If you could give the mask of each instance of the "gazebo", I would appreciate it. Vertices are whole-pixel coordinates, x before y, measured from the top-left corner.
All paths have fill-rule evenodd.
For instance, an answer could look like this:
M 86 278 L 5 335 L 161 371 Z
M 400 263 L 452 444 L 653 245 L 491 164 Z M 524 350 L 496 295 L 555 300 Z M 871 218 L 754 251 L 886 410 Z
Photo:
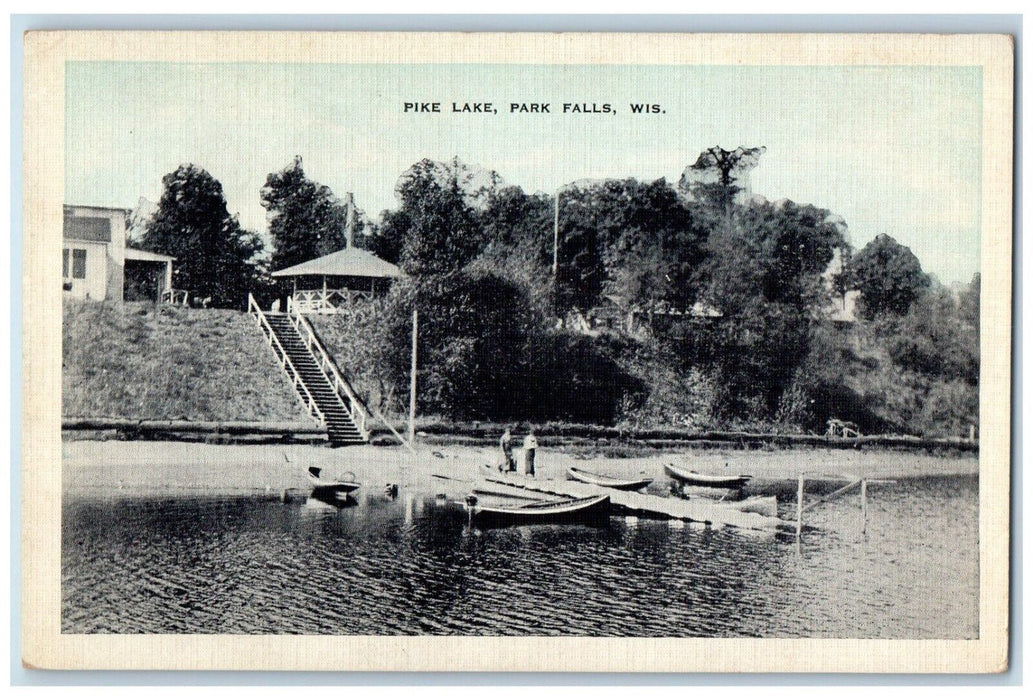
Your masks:
M 355 210 L 352 193 L 348 193 L 346 197 L 347 215 L 345 238 L 345 249 L 274 272 L 272 276 L 279 279 L 293 279 L 293 290 L 287 304 L 302 313 L 334 314 L 348 311 L 356 301 L 369 300 L 386 293 L 392 280 L 403 277 L 404 273 L 396 266 L 363 249 L 355 248 L 353 244 L 355 225 Z
M 293 290 L 290 300 L 291 306 L 301 313 L 339 313 L 347 311 L 356 301 L 371 300 L 386 293 L 392 280 L 405 276 L 398 267 L 365 250 L 349 246 L 340 251 L 271 273 L 274 278 L 293 280 Z

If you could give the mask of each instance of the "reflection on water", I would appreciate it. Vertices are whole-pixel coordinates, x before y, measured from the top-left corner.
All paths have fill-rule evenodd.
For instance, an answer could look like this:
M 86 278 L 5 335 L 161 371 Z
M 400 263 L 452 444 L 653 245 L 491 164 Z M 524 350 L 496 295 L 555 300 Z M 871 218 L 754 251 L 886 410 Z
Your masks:
M 611 518 L 608 526 L 546 525 L 480 530 L 469 526 L 463 510 L 434 497 L 403 492 L 397 499 L 361 491 L 347 504 L 241 497 L 212 498 L 68 499 L 64 508 L 62 565 L 63 631 L 70 633 L 255 633 L 563 635 L 968 638 L 978 635 L 978 502 L 975 478 L 922 480 L 869 487 L 868 535 L 862 536 L 856 495 L 809 511 L 809 523 L 822 529 L 806 534 L 800 557 L 792 539 L 641 519 Z

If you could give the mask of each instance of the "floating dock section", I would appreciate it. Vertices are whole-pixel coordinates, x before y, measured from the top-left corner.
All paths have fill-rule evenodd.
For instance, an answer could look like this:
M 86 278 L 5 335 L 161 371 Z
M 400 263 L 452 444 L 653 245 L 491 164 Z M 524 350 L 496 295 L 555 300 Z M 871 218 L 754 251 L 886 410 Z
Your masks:
M 724 504 L 703 499 L 689 500 L 673 497 L 662 497 L 634 492 L 622 491 L 574 481 L 550 480 L 540 480 L 507 474 L 492 474 L 481 477 L 489 489 L 502 495 L 525 495 L 530 492 L 561 497 L 579 498 L 602 494 L 610 495 L 611 504 L 618 513 L 658 519 L 674 519 L 769 532 L 773 530 L 794 531 L 795 523 L 772 517 L 737 510 L 732 504 Z

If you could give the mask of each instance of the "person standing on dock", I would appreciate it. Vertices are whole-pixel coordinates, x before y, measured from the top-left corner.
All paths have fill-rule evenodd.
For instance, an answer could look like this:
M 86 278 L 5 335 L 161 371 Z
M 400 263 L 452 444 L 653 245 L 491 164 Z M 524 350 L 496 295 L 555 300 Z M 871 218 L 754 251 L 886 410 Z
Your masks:
M 500 439 L 499 444 L 502 455 L 502 460 L 500 464 L 500 469 L 509 472 L 516 472 L 516 463 L 513 454 L 513 439 L 510 429 L 507 427 Z
M 524 474 L 530 476 L 535 476 L 535 455 L 538 444 L 533 428 L 525 438 L 523 446 L 524 448 Z

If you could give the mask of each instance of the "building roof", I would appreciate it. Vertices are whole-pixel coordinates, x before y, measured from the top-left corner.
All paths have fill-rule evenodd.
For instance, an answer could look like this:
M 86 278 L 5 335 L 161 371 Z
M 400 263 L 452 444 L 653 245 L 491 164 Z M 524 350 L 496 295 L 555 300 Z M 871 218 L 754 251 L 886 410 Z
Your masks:
M 110 242 L 112 235 L 111 219 L 107 217 L 86 217 L 65 214 L 63 227 L 64 238 L 85 241 Z
M 395 265 L 381 259 L 368 251 L 353 247 L 348 247 L 340 251 L 271 273 L 273 277 L 320 276 L 342 276 L 376 278 L 399 278 L 404 276 L 401 270 Z
M 92 212 L 111 214 L 113 213 L 126 214 L 133 212 L 131 208 L 92 205 L 68 204 L 64 204 L 63 207 L 66 214 L 78 210 L 88 210 Z
M 125 252 L 125 259 L 130 260 L 161 262 L 165 262 L 176 261 L 175 257 L 134 248 L 126 247 Z

